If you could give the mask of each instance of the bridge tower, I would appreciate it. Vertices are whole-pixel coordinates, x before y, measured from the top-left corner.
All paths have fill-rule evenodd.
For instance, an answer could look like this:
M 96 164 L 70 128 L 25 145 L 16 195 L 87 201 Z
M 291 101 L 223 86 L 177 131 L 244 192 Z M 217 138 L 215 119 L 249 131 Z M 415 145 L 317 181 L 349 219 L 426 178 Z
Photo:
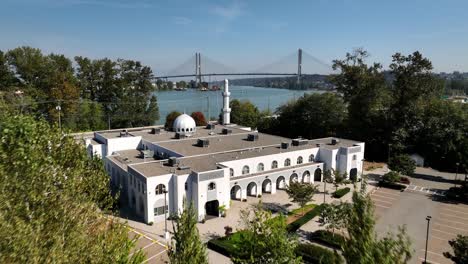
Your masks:
M 201 74 L 201 55 L 200 53 L 196 53 L 195 56 L 195 63 L 196 61 L 195 69 L 195 73 L 197 87 L 202 81 Z
M 298 50 L 298 62 L 297 79 L 297 84 L 300 88 L 301 84 L 301 82 L 302 72 L 301 74 L 302 68 L 302 50 L 300 47 Z

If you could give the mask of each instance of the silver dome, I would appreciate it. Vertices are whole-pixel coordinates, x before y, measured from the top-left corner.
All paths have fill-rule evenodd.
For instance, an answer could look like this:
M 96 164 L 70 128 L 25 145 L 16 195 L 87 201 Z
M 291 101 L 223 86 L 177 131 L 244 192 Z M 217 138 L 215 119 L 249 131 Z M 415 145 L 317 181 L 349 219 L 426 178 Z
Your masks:
M 196 130 L 196 124 L 193 118 L 190 116 L 184 113 L 176 118 L 174 121 L 173 126 L 173 131 L 178 133 L 182 135 L 189 135 L 193 134 Z

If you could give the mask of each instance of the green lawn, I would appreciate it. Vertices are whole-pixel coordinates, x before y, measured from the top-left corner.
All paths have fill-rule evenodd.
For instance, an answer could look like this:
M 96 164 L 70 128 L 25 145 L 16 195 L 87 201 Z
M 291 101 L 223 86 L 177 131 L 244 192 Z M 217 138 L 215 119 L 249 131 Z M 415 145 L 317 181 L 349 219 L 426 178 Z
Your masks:
M 316 207 L 316 205 L 314 204 L 308 204 L 303 207 L 295 209 L 288 213 L 288 215 L 293 215 L 302 214 L 303 211 L 306 212 Z

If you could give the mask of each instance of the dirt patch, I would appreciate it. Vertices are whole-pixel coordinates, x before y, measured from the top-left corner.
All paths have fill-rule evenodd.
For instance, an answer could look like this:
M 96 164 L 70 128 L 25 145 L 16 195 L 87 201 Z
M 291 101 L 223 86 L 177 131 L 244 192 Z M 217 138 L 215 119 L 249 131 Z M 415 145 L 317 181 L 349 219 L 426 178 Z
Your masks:
M 364 170 L 369 171 L 375 170 L 376 169 L 383 168 L 386 164 L 382 162 L 374 162 L 364 161 Z
M 315 207 L 307 209 L 304 210 L 304 214 L 301 214 L 303 213 L 289 215 L 286 220 L 286 224 L 289 224 L 295 221 L 303 216 L 310 211 L 312 211 Z

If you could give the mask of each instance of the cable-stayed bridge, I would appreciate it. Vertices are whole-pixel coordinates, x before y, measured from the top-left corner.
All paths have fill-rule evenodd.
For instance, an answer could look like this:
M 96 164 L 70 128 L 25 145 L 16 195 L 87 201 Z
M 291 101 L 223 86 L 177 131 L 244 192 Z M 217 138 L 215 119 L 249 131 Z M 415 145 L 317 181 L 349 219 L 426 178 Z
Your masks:
M 333 72 L 332 67 L 326 63 L 304 51 L 298 48 L 297 52 L 291 53 L 272 63 L 250 71 L 242 70 L 237 70 L 209 58 L 198 53 L 191 57 L 183 63 L 171 70 L 167 72 L 167 74 L 154 77 L 157 79 L 184 78 L 191 77 L 195 77 L 197 83 L 201 83 L 204 77 L 219 76 L 256 76 L 260 77 L 275 76 L 297 76 L 297 83 L 300 84 L 302 76 L 306 75 L 325 74 L 329 74 Z

